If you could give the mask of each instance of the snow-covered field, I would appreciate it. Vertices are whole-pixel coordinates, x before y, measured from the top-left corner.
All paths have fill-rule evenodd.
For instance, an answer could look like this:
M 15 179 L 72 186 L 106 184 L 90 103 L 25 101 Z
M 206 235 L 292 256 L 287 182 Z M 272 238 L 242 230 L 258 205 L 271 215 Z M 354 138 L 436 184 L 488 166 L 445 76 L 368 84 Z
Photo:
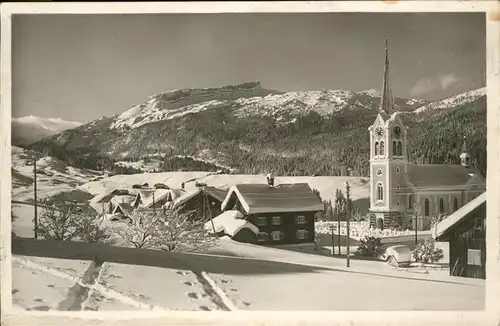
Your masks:
M 424 274 L 395 269 L 381 262 L 358 260 L 351 260 L 351 266 L 346 268 L 345 259 L 328 257 L 234 242 L 224 237 L 218 247 L 211 250 L 212 254 L 177 254 L 171 257 L 166 252 L 164 258 L 144 252 L 139 260 L 117 256 L 118 262 L 105 262 L 100 266 L 87 261 L 13 255 L 13 304 L 21 309 L 56 310 L 235 310 L 240 309 L 265 310 L 441 310 L 482 309 L 484 302 L 484 280 L 450 277 L 446 271 Z
M 91 266 L 91 262 L 85 261 L 39 257 L 14 256 L 12 262 L 13 269 L 12 282 L 13 306 L 18 309 L 33 310 L 144 310 L 220 310 L 203 288 L 195 274 L 189 270 L 111 263 L 104 263 L 97 272 L 95 279 L 84 281 L 84 274 Z

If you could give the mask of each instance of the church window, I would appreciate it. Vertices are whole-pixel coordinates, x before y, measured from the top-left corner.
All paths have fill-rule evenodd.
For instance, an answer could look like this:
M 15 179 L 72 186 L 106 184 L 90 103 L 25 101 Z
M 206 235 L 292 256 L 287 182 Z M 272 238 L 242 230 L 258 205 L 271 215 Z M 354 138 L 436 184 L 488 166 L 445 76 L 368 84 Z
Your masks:
M 379 154 L 379 142 L 376 142 L 375 145 L 375 156 L 378 156 Z
M 458 200 L 455 196 L 453 199 L 453 210 L 456 211 L 457 211 L 459 207 Z
M 382 170 L 380 169 L 377 170 L 377 175 L 380 176 L 383 174 Z
M 441 214 L 444 213 L 445 209 L 444 204 L 444 199 L 442 198 L 440 198 L 439 205 L 439 211 Z
M 398 154 L 397 143 L 394 139 L 393 142 L 393 156 L 397 156 L 398 155 L 397 152 Z
M 399 174 L 400 173 L 400 169 L 398 166 L 396 169 L 396 173 Z
M 410 195 L 408 197 L 408 207 L 410 210 L 413 206 L 413 197 L 414 196 Z
M 384 155 L 384 143 L 382 140 L 380 143 L 380 155 Z
M 398 184 L 396 187 L 397 192 L 398 191 L 400 191 L 400 187 Z
M 384 196 L 383 195 L 383 187 L 382 183 L 378 183 L 377 186 L 377 200 L 383 200 Z
M 429 199 L 427 198 L 425 198 L 424 203 L 424 216 L 429 216 L 430 212 L 430 208 L 429 204 L 430 206 Z
M 402 143 L 403 142 L 399 141 L 397 143 L 397 156 L 401 156 L 403 155 L 402 152 Z

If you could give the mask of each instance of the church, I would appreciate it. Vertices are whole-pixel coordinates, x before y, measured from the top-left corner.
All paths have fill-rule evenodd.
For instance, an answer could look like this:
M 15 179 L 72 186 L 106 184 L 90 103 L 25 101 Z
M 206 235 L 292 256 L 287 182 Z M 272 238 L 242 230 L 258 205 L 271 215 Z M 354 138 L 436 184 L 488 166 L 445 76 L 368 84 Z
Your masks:
M 460 158 L 461 163 L 456 165 L 446 164 L 417 164 L 409 163 L 407 134 L 412 131 L 404 124 L 394 104 L 390 83 L 388 49 L 386 40 L 385 47 L 385 64 L 381 102 L 378 114 L 373 124 L 368 128 L 370 139 L 370 226 L 376 228 L 414 229 L 423 230 L 430 228 L 431 218 L 443 214 L 451 214 L 486 190 L 486 182 L 479 172 L 471 166 L 469 155 L 464 141 Z

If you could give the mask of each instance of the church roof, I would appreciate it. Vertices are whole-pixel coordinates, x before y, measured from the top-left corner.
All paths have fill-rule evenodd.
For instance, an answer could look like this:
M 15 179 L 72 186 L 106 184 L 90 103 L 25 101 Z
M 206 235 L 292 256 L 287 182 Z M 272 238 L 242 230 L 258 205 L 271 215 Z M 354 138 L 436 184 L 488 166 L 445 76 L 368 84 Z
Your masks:
M 478 175 L 477 171 L 458 165 L 432 164 L 408 164 L 408 177 L 410 181 L 416 189 L 428 188 L 437 189 L 435 188 L 450 187 L 455 187 L 466 186 L 470 181 L 474 175 Z

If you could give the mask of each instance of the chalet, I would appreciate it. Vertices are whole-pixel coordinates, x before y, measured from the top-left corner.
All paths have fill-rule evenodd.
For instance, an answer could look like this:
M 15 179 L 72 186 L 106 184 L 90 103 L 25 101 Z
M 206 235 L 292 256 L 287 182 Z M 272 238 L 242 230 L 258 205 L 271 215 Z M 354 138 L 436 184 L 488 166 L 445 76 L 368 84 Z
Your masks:
M 472 200 L 436 225 L 433 231 L 433 237 L 438 241 L 449 242 L 450 258 L 449 257 L 450 276 L 456 276 L 478 278 L 486 278 L 486 270 L 485 266 L 486 260 L 486 191 Z
M 169 207 L 172 209 L 181 209 L 189 211 L 198 211 L 197 217 L 203 216 L 203 208 L 205 208 L 205 217 L 208 218 L 218 216 L 221 212 L 221 205 L 224 200 L 228 190 L 207 186 L 202 187 L 198 187 L 190 191 L 186 191 L 174 201 Z
M 115 214 L 119 213 L 126 216 L 130 215 L 133 209 L 132 204 L 135 198 L 135 196 L 128 194 L 130 195 L 118 195 L 114 196 L 109 200 L 108 204 L 107 213 L 110 214 Z
M 233 186 L 230 190 L 221 206 L 221 211 L 236 210 L 242 214 L 242 218 L 259 228 L 257 239 L 259 244 L 289 244 L 313 242 L 315 237 L 314 214 L 324 209 L 323 203 L 313 192 L 307 183 L 293 184 L 281 184 L 274 187 L 274 177 L 268 178 L 268 184 L 241 184 Z

